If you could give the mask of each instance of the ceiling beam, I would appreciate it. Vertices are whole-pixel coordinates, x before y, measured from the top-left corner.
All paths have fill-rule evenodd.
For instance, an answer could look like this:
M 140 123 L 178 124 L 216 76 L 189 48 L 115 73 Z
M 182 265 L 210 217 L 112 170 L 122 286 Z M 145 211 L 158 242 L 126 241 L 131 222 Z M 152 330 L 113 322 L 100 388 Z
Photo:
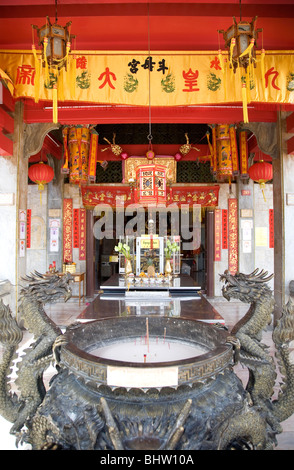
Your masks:
M 103 106 L 97 105 L 89 106 L 81 104 L 73 105 L 58 106 L 58 121 L 61 125 L 72 124 L 93 124 L 136 123 L 149 123 L 149 108 L 137 106 Z M 223 123 L 238 123 L 243 121 L 243 115 L 242 104 L 224 106 L 189 106 L 167 107 L 151 107 L 151 121 L 154 123 Z M 39 123 L 52 121 L 52 115 L 53 111 L 51 103 L 47 106 L 40 107 L 29 105 L 24 108 L 24 121 L 27 123 Z M 256 109 L 252 106 L 248 105 L 249 122 L 276 122 L 276 110 Z
M 153 16 L 187 16 L 228 17 L 240 17 L 240 8 L 238 3 L 231 4 L 227 2 L 217 3 L 205 2 L 200 2 L 187 3 L 173 2 L 161 2 L 149 4 L 149 14 Z M 93 16 L 119 16 L 123 17 L 128 16 L 147 16 L 147 3 L 136 3 L 125 1 L 124 2 L 108 3 L 98 3 L 92 4 L 86 7 L 87 2 L 77 4 L 73 2 L 70 4 L 58 4 L 58 19 L 79 17 L 82 18 Z M 50 17 L 55 18 L 55 5 L 51 3 L 51 5 L 34 4 L 34 5 L 0 6 L 0 17 L 5 18 L 44 18 L 48 15 Z M 244 17 L 267 17 L 280 18 L 284 17 L 288 18 L 294 16 L 294 6 L 290 4 L 283 4 L 283 2 L 274 4 L 266 4 L 258 2 L 257 3 L 243 5 L 242 10 Z

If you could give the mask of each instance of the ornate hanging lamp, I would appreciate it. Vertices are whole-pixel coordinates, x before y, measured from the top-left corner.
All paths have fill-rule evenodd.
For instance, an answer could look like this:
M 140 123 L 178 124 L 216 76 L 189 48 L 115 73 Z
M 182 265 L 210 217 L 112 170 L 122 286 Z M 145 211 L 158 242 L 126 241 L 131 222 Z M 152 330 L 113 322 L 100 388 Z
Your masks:
M 64 163 L 61 172 L 63 174 L 69 174 L 69 184 L 84 184 L 96 182 L 96 167 L 97 161 L 98 141 L 99 135 L 96 131 L 94 126 L 90 125 L 79 125 L 77 126 L 64 126 L 62 130 L 63 137 L 64 159 Z
M 165 166 L 154 164 L 149 164 L 145 165 L 137 166 L 136 173 L 136 184 L 138 185 L 135 191 L 135 203 L 145 204 L 146 206 L 160 203 L 165 205 L 167 196 L 167 181 L 166 174 L 167 170 Z
M 31 26 L 37 30 L 38 43 L 41 48 L 41 58 L 37 53 L 34 41 L 34 34 L 32 48 L 35 60 L 36 77 L 35 94 L 35 102 L 39 101 L 39 89 L 42 82 L 40 80 L 42 75 L 44 75 L 44 87 L 50 91 L 52 88 L 53 111 L 53 122 L 58 123 L 57 112 L 57 103 L 58 95 L 63 100 L 63 71 L 68 72 L 68 83 L 65 85 L 71 87 L 72 91 L 75 84 L 75 62 L 74 57 L 70 57 L 71 42 L 74 37 L 70 32 L 71 21 L 64 26 L 58 25 L 57 10 L 57 0 L 55 0 L 55 22 L 53 25 L 47 15 L 46 20 L 46 24 L 39 28 L 35 25 Z
M 235 74 L 238 69 L 243 69 L 244 74 L 241 79 L 243 110 L 243 119 L 245 123 L 249 122 L 248 117 L 247 105 L 250 89 L 250 81 L 253 75 L 253 70 L 256 66 L 256 42 L 258 38 L 258 33 L 263 31 L 260 29 L 256 29 L 257 16 L 254 17 L 251 22 L 246 21 L 242 21 L 241 6 L 241 0 L 239 0 L 240 10 L 240 20 L 238 23 L 233 16 L 234 24 L 227 29 L 227 31 L 219 30 L 218 32 L 223 34 L 226 48 L 229 50 L 229 65 Z M 265 52 L 262 48 L 261 55 L 261 62 L 262 74 L 264 78 L 264 56 Z
M 31 180 L 38 185 L 38 189 L 40 192 L 40 200 L 42 203 L 42 192 L 45 188 L 45 184 L 51 182 L 54 176 L 54 171 L 52 167 L 42 161 L 38 163 L 31 165 L 28 170 L 28 175 Z
M 249 177 L 254 181 L 258 183 L 259 183 L 261 189 L 263 194 L 264 200 L 266 202 L 265 194 L 264 193 L 265 183 L 269 181 L 273 178 L 273 168 L 271 164 L 262 160 L 260 160 L 252 165 L 248 170 Z

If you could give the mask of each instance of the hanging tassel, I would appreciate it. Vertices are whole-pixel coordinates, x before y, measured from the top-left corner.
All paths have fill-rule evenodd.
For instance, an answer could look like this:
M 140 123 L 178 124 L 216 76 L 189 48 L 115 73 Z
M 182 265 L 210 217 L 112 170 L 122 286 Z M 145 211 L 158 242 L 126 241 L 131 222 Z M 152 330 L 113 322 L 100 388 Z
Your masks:
M 261 180 L 260 179 L 259 184 L 263 195 L 264 201 L 265 202 L 266 202 L 265 191 L 264 193 L 265 186 L 265 182 Z
M 215 177 L 216 177 L 217 171 L 217 157 L 216 140 L 216 125 L 212 125 L 212 139 L 213 153 L 212 152 L 213 159 L 213 165 L 212 172 Z
M 218 56 L 221 68 L 223 75 L 223 80 L 224 94 L 224 98 L 226 102 L 226 94 L 227 90 L 226 81 L 226 70 L 224 64 L 222 53 L 222 52 L 219 48 L 218 55 Z
M 207 132 L 206 135 L 209 148 L 210 154 L 210 166 L 212 172 L 213 170 L 213 148 L 210 142 L 209 137 L 209 132 Z
M 229 60 L 231 68 L 234 69 L 233 64 L 233 51 L 236 44 L 236 40 L 237 39 L 233 38 L 232 37 L 230 45 L 230 49 Z
M 219 48 L 218 52 L 218 56 L 222 72 L 224 73 L 225 69 L 224 71 L 224 64 L 223 59 L 222 52 Z
M 242 83 L 242 93 L 243 111 L 243 119 L 244 123 L 248 123 L 248 117 L 247 100 L 247 90 L 246 83 Z
M 265 51 L 263 48 L 261 51 L 261 69 L 262 81 L 263 91 L 265 91 L 265 60 Z
M 47 58 L 47 53 L 48 39 L 46 36 L 44 39 L 44 56 L 45 70 L 45 83 L 48 87 L 49 86 L 50 80 L 49 72 L 49 68 Z
M 71 57 L 70 56 L 69 64 L 69 68 L 67 73 L 68 83 L 68 87 L 70 91 L 70 99 L 74 100 L 75 98 L 76 77 L 76 57 L 75 55 Z
M 57 84 L 54 84 L 53 87 L 53 123 L 58 123 L 58 97 L 57 88 Z
M 250 59 L 252 54 L 252 50 L 254 46 L 255 40 L 256 39 L 252 38 L 249 45 L 243 52 L 239 57 L 240 57 L 240 58 L 248 54 L 249 55 L 249 59 Z
M 38 59 L 35 45 L 32 45 L 32 49 L 34 57 L 35 63 L 35 103 L 38 103 L 39 101 L 40 83 L 40 66 L 39 61 Z
M 249 67 L 247 67 L 246 74 L 246 96 L 247 104 L 251 102 L 251 98 L 250 85 L 250 74 Z
M 67 142 L 68 136 L 68 128 L 66 127 L 65 126 L 62 130 L 63 139 L 64 157 L 64 163 L 61 171 L 63 174 L 67 174 L 69 173 L 69 169 L 68 164 L 69 163 L 68 150 Z

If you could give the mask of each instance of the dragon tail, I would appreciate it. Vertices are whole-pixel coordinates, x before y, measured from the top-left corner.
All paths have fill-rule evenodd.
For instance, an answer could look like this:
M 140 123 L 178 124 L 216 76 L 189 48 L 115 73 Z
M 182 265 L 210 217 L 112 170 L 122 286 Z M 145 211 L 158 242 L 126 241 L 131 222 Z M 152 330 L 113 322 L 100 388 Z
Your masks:
M 277 400 L 273 402 L 274 410 L 275 415 L 280 422 L 284 421 L 294 413 L 294 357 L 293 353 L 294 343 L 294 304 L 290 298 L 287 304 L 283 309 L 282 315 L 275 328 L 273 334 L 273 338 L 276 348 L 276 356 L 278 363 L 281 376 L 283 380 Z
M 3 353 L 1 354 L 0 371 L 0 415 L 4 418 L 11 422 L 14 422 L 17 416 L 19 405 L 17 397 L 11 394 L 8 383 L 8 378 L 17 347 L 22 339 L 22 332 L 15 320 L 12 316 L 10 308 L 4 304 L 2 299 L 0 299 L 0 342 L 3 346 Z

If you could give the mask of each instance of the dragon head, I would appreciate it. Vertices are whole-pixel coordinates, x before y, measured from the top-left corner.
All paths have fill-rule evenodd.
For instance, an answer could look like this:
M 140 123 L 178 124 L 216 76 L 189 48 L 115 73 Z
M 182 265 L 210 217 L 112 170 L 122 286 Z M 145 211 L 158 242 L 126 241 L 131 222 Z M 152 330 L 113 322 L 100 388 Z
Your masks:
M 48 276 L 38 273 L 36 270 L 34 273 L 21 279 L 29 283 L 27 286 L 22 288 L 20 292 L 20 297 L 30 298 L 43 304 L 48 303 L 54 303 L 59 301 L 63 298 L 65 302 L 70 298 L 72 294 L 72 290 L 69 285 L 69 281 L 73 279 L 72 275 L 68 273 L 62 276 L 56 275 L 52 275 Z
M 220 280 L 224 282 L 225 284 L 222 289 L 222 294 L 228 301 L 232 298 L 238 299 L 244 302 L 249 303 L 256 300 L 260 297 L 266 294 L 271 294 L 271 289 L 265 284 L 273 278 L 274 274 L 268 276 L 268 272 L 261 270 L 258 274 L 258 268 L 250 274 L 237 273 L 233 276 L 229 271 L 225 271 L 220 277 Z

